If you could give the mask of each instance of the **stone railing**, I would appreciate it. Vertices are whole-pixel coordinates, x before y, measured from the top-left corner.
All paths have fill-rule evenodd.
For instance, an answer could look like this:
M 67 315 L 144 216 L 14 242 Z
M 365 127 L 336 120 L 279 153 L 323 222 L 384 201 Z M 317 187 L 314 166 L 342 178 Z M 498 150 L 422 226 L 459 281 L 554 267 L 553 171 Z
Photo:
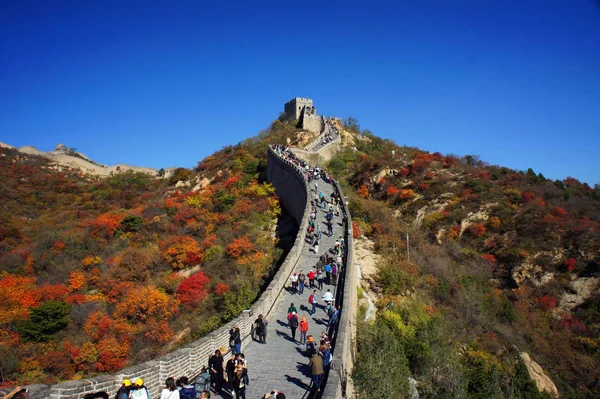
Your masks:
M 249 309 L 242 312 L 238 317 L 204 337 L 182 348 L 153 360 L 124 369 L 114 374 L 98 376 L 80 380 L 63 382 L 51 385 L 38 384 L 28 386 L 31 399 L 49 398 L 54 399 L 81 398 L 87 393 L 99 391 L 107 391 L 112 398 L 124 379 L 142 378 L 153 397 L 157 398 L 166 378 L 184 376 L 192 377 L 199 374 L 203 366 L 206 366 L 209 358 L 219 347 L 229 348 L 229 336 L 228 331 L 234 326 L 239 328 L 243 339 L 242 346 L 246 345 L 250 340 L 252 325 L 257 316 L 261 314 L 268 318 L 297 263 L 301 256 L 304 246 L 304 238 L 302 232 L 306 229 L 309 218 L 310 204 L 305 198 L 302 212 L 298 212 L 301 219 L 299 230 L 294 245 L 268 286 L 262 293 L 259 298 Z M 272 168 L 283 168 L 296 178 L 306 192 L 306 198 L 309 198 L 309 190 L 304 173 L 292 163 L 280 157 L 269 147 L 269 161 Z
M 354 263 L 354 248 L 351 217 L 345 200 L 338 182 L 334 182 L 334 188 L 342 200 L 341 210 L 347 219 L 344 235 L 345 250 L 344 263 L 335 295 L 335 301 L 341 310 L 339 321 L 329 332 L 332 342 L 333 368 L 327 370 L 320 391 L 316 396 L 321 398 L 332 399 L 338 399 L 352 397 L 353 387 L 351 376 L 354 363 L 355 350 L 356 322 L 355 318 L 358 307 L 357 288 L 358 280 L 356 267 Z

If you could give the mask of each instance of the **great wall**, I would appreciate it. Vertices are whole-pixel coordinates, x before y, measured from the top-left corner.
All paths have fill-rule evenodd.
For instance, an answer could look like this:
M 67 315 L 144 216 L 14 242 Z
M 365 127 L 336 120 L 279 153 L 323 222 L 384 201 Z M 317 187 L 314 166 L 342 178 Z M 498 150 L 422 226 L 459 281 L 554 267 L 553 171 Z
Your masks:
M 98 391 L 107 391 L 112 398 L 124 379 L 142 378 L 153 397 L 157 398 L 167 377 L 197 376 L 217 348 L 229 346 L 229 330 L 233 327 L 239 327 L 242 337 L 242 349 L 257 353 L 267 361 L 272 354 L 269 350 L 257 347 L 252 338 L 252 325 L 257 315 L 262 314 L 268 319 L 274 319 L 278 305 L 288 307 L 282 302 L 290 297 L 286 288 L 289 284 L 291 274 L 304 264 L 314 263 L 304 236 L 311 210 L 311 190 L 303 171 L 282 157 L 270 147 L 268 151 L 267 178 L 275 187 L 283 208 L 295 219 L 299 227 L 294 244 L 273 279 L 254 304 L 233 320 L 204 337 L 180 349 L 153 360 L 124 369 L 116 373 L 50 385 L 40 384 L 27 386 L 31 399 L 53 399 L 82 398 L 85 394 Z M 336 399 L 353 397 L 351 374 L 354 362 L 355 346 L 358 272 L 354 260 L 354 246 L 351 229 L 351 218 L 340 187 L 336 181 L 330 187 L 342 198 L 341 213 L 346 216 L 346 223 L 342 225 L 342 236 L 346 244 L 343 265 L 335 292 L 335 301 L 341 308 L 339 321 L 330 332 L 334 367 L 326 371 L 320 390 L 312 393 L 313 397 Z M 309 390 L 298 390 L 297 386 L 302 386 L 291 377 L 285 378 L 274 375 L 267 377 L 266 383 L 275 384 L 280 391 L 287 392 L 287 398 L 305 397 Z M 303 149 L 296 149 L 299 156 L 318 153 L 333 143 L 339 143 L 339 136 L 324 145 L 319 145 L 323 137 L 330 129 L 324 118 L 319 116 L 323 122 L 317 138 Z M 313 110 L 304 108 L 298 111 L 304 114 L 309 113 L 316 118 Z M 253 358 L 253 365 L 259 364 L 259 359 Z M 304 395 L 294 394 L 301 391 Z M 309 375 L 305 381 L 311 381 Z M 278 339 L 272 336 L 269 340 Z

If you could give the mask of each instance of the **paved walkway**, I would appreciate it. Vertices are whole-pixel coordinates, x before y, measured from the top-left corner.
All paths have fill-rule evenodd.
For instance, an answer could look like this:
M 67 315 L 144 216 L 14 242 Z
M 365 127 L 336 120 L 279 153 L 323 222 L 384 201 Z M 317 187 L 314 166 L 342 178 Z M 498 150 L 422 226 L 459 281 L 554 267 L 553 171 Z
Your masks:
M 325 329 L 329 318 L 324 310 L 323 293 L 330 289 L 335 296 L 334 286 L 323 284 L 323 291 L 318 291 L 319 301 L 319 306 L 315 315 L 311 316 L 309 310 L 308 298 L 313 290 L 305 289 L 303 294 L 293 294 L 287 289 L 282 292 L 282 298 L 268 319 L 268 332 L 266 345 L 255 342 L 250 342 L 243 351 L 248 362 L 249 384 L 246 397 L 249 399 L 262 398 L 266 392 L 276 390 L 285 393 L 288 399 L 308 397 L 307 390 L 310 384 L 311 371 L 308 366 L 309 358 L 304 355 L 304 345 L 294 342 L 291 337 L 291 332 L 287 325 L 287 310 L 292 302 L 298 310 L 299 320 L 304 315 L 309 323 L 309 335 L 313 335 L 317 341 Z M 341 216 L 333 216 L 334 229 L 332 237 L 326 237 L 327 227 L 325 223 L 326 210 L 318 209 L 316 222 L 321 225 L 322 237 L 318 254 L 313 253 L 313 248 L 307 243 L 305 247 L 296 272 L 302 269 L 306 275 L 317 263 L 319 256 L 333 247 L 336 239 L 342 236 Z M 322 180 L 317 180 L 318 187 L 328 200 L 334 187 Z M 311 195 L 314 195 L 314 180 L 311 184 Z M 299 330 L 295 338 L 299 340 Z M 306 234 L 303 230 L 299 234 Z

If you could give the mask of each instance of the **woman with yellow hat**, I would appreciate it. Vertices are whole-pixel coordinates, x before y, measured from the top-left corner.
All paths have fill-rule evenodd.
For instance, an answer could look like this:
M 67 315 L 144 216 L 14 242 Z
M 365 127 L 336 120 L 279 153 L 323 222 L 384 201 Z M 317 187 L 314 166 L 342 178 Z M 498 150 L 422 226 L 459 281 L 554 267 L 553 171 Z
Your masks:
M 130 399 L 152 399 L 150 394 L 148 390 L 144 385 L 144 382 L 142 378 L 136 378 L 132 385 L 132 388 L 130 392 Z

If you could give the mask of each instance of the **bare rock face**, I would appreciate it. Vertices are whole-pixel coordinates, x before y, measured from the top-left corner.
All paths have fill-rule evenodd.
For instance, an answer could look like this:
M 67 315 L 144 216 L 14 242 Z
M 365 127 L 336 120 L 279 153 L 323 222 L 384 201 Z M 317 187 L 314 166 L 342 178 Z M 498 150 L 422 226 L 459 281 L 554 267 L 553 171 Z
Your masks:
M 541 366 L 532 359 L 527 352 L 521 352 L 520 356 L 528 370 L 530 376 L 535 382 L 539 391 L 541 392 L 546 391 L 554 398 L 559 398 L 559 394 L 557 389 L 555 385 L 551 379 L 545 373 Z
M 558 306 L 554 311 L 554 315 L 558 316 L 570 311 L 577 306 L 582 304 L 589 298 L 590 298 L 594 291 L 597 290 L 600 284 L 600 277 L 580 277 L 575 279 L 570 283 L 571 293 L 565 293 L 561 298 Z

